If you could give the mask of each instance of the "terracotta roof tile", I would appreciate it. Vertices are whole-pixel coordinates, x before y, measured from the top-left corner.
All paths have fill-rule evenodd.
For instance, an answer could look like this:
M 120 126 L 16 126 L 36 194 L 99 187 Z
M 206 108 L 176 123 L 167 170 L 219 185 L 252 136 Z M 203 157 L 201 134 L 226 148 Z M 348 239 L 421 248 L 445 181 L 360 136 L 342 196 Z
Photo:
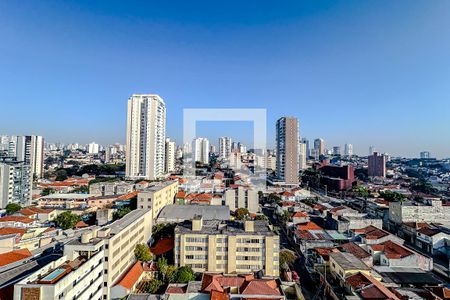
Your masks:
M 32 256 L 31 252 L 27 249 L 22 249 L 18 250 L 13 251 L 0 254 L 0 267 L 3 266 L 19 261 Z
M 302 224 L 298 224 L 297 227 L 297 229 L 301 231 L 304 230 L 321 230 L 322 228 L 315 223 L 311 221 L 307 222 L 309 223 Z
M 397 244 L 391 241 L 386 241 L 386 242 L 379 244 L 369 246 L 375 251 L 383 251 L 385 256 L 390 259 L 398 259 L 413 255 L 413 252 L 410 251 L 404 247 Z
M 21 236 L 27 232 L 27 229 L 11 227 L 4 227 L 0 228 L 0 235 L 18 234 Z
M 154 247 L 150 248 L 150 251 L 155 255 L 160 255 L 165 253 L 173 249 L 174 247 L 174 242 L 173 238 L 161 238 L 156 244 Z
M 32 223 L 36 220 L 31 219 L 27 217 L 17 216 L 6 216 L 1 218 L 0 217 L 0 222 L 18 222 L 27 224 Z
M 139 279 L 143 272 L 143 269 L 141 264 L 138 260 L 138 262 L 136 262 L 122 278 L 118 283 L 117 285 L 120 285 L 129 290 L 131 290 L 136 283 Z
M 138 191 L 133 191 L 133 192 L 123 195 L 120 196 L 116 199 L 119 200 L 129 200 L 137 196 L 138 195 Z
M 352 242 L 348 242 L 350 243 L 343 244 L 342 247 L 342 248 L 346 250 L 346 252 L 352 253 L 355 256 L 360 259 L 363 259 L 371 256 L 370 253 L 369 253 L 362 248 L 356 244 Z

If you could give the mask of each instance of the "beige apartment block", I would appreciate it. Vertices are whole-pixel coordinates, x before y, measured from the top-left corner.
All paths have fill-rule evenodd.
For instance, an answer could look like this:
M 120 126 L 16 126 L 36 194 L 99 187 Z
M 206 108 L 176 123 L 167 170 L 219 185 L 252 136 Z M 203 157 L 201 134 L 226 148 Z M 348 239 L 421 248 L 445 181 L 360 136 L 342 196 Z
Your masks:
M 257 213 L 259 210 L 259 199 L 258 192 L 259 191 L 244 187 L 240 186 L 235 189 L 230 189 L 226 191 L 224 195 L 225 205 L 229 206 L 230 210 L 234 211 L 239 208 L 246 208 L 251 213 Z
M 196 272 L 221 272 L 230 274 L 233 273 L 247 273 L 262 270 L 266 276 L 279 276 L 279 236 L 273 232 L 266 221 L 232 221 L 204 220 L 199 216 L 190 221 L 186 221 L 178 225 L 175 230 L 175 264 L 179 266 L 189 266 Z
M 135 262 L 134 250 L 137 244 L 149 242 L 152 226 L 151 211 L 147 209 L 136 209 L 120 219 L 104 227 L 95 226 L 83 233 L 80 237 L 76 238 L 64 245 L 64 256 L 57 260 L 43 267 L 38 271 L 31 274 L 17 283 L 14 288 L 14 299 L 38 299 L 42 300 L 51 299 L 75 299 L 79 300 L 90 299 L 112 299 L 111 289 L 129 269 Z
M 168 205 L 175 203 L 175 197 L 178 191 L 178 181 L 177 180 L 173 181 L 160 182 L 138 193 L 138 198 L 137 207 L 141 209 L 152 209 L 152 220 L 156 220 L 156 219 L 162 208 Z

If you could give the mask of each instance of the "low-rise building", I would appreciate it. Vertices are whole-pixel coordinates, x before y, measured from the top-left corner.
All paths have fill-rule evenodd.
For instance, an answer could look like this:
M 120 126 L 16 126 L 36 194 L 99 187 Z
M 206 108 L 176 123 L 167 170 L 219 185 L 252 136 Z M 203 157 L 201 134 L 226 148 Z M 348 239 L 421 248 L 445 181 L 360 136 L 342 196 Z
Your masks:
M 399 226 L 403 223 L 412 222 L 426 222 L 430 223 L 433 222 L 437 223 L 450 224 L 450 206 L 443 205 L 441 200 L 433 200 L 430 205 L 421 205 L 416 203 L 410 202 L 391 202 L 389 205 L 389 219 L 391 223 L 395 226 Z
M 196 215 L 202 216 L 203 220 L 218 220 L 225 221 L 230 219 L 230 210 L 227 206 L 223 206 L 203 205 L 189 204 L 191 205 L 168 205 L 163 208 L 159 214 L 156 221 L 158 223 L 177 223 L 182 222 L 188 220 L 192 220 Z
M 279 272 L 279 238 L 271 229 L 266 221 L 247 221 L 243 222 L 237 221 L 204 220 L 200 217 L 196 217 L 191 221 L 187 221 L 180 224 L 175 228 L 175 264 L 181 266 L 188 266 L 197 272 L 204 272 L 245 273 L 262 270 L 266 276 L 278 276 Z
M 362 273 L 368 275 L 370 275 L 371 270 L 368 266 L 355 256 L 353 254 L 344 252 L 329 252 L 330 266 L 331 274 L 336 278 L 337 278 L 341 281 L 345 281 L 346 278 L 350 276 L 358 273 Z
M 143 209 L 151 209 L 152 213 L 152 219 L 155 220 L 162 209 L 164 207 L 167 205 L 174 204 L 175 202 L 175 197 L 178 191 L 178 180 L 168 181 L 158 183 L 139 192 L 138 195 L 137 207 Z
M 230 209 L 230 210 L 234 211 L 239 208 L 246 208 L 251 213 L 255 213 L 259 211 L 259 200 L 258 191 L 256 190 L 241 186 L 231 189 L 225 191 L 224 197 L 222 205 L 227 205 Z

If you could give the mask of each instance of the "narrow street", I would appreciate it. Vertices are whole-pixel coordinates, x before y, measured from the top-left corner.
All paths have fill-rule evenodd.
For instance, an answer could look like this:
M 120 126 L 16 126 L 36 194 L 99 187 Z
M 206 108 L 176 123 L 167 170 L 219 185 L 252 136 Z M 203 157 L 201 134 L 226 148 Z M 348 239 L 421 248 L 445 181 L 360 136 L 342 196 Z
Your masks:
M 297 250 L 295 246 L 288 237 L 284 228 L 280 227 L 273 208 L 264 207 L 263 212 L 268 218 L 270 223 L 275 227 L 279 228 L 280 244 L 280 250 L 287 249 L 295 252 L 298 257 L 293 266 L 294 270 L 299 276 L 299 284 L 302 290 L 305 299 L 313 299 L 317 291 L 316 283 L 312 282 L 306 269 L 305 264 L 305 258 L 301 252 Z

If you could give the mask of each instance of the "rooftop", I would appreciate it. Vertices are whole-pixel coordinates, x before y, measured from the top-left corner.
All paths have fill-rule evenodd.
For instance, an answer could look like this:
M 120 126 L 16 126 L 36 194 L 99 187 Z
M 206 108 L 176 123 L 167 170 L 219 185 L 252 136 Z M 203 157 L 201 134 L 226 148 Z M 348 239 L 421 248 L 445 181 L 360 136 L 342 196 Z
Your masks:
M 111 229 L 111 234 L 116 234 L 118 233 L 126 227 L 128 226 L 139 218 L 143 216 L 150 211 L 152 210 L 149 209 L 136 209 L 127 214 L 119 220 L 115 221 L 106 227 Z
M 15 250 L 13 251 L 0 254 L 0 267 L 19 261 L 32 256 L 31 252 L 27 249 L 21 249 L 19 250 Z
M 339 266 L 345 270 L 370 270 L 370 268 L 359 259 L 351 253 L 334 252 L 329 254 L 330 258 L 334 260 Z
M 175 219 L 188 220 L 192 219 L 197 215 L 201 215 L 204 220 L 230 220 L 230 210 L 228 206 L 218 206 L 198 205 L 194 205 L 168 205 L 164 207 L 159 214 L 157 219 Z
M 269 227 L 268 222 L 263 220 L 254 220 L 254 228 L 252 232 L 246 232 L 244 226 L 244 221 L 233 221 L 211 220 L 203 220 L 202 228 L 198 231 L 192 231 L 192 221 L 188 220 L 181 223 L 177 225 L 175 229 L 175 233 L 187 234 L 192 233 L 212 234 L 214 235 L 218 234 L 231 235 L 256 235 L 273 236 L 275 235 Z

